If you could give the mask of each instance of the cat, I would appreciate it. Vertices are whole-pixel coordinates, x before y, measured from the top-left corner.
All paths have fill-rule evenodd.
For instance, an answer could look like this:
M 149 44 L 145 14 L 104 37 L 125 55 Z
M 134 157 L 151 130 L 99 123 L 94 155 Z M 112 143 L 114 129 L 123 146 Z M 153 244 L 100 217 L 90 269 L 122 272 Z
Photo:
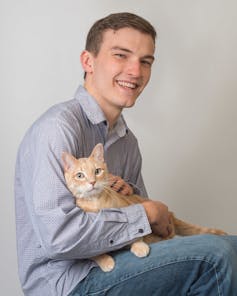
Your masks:
M 104 158 L 104 152 L 103 145 L 99 143 L 94 148 L 91 154 L 88 158 L 81 158 L 77 159 L 67 152 L 63 152 L 62 159 L 66 183 L 68 188 L 76 199 L 76 205 L 86 212 L 97 212 L 104 208 L 117 208 L 129 206 L 129 205 L 143 202 L 145 200 L 141 196 L 134 194 L 127 196 L 121 194 L 115 191 L 110 187 L 108 170 Z M 190 235 L 210 233 L 211 234 L 222 235 L 227 234 L 221 230 L 198 226 L 183 221 L 176 218 L 173 213 L 171 213 L 172 233 L 165 239 L 169 239 L 177 235 L 185 236 Z M 156 242 L 163 240 L 162 238 L 152 233 L 139 239 L 132 243 L 130 249 L 132 253 L 139 257 L 144 257 L 149 255 L 149 243 Z M 112 257 L 106 253 L 89 259 L 93 259 L 105 273 L 114 269 L 115 263 Z

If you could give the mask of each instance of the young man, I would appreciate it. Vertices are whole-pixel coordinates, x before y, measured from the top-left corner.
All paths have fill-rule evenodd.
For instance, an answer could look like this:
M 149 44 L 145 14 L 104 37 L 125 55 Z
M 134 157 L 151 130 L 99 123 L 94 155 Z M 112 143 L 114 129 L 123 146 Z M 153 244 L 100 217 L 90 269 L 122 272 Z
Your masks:
M 123 109 L 134 105 L 137 98 L 149 81 L 154 54 L 156 33 L 153 27 L 141 17 L 128 13 L 120 13 L 110 15 L 96 22 L 89 32 L 85 50 L 81 55 L 81 61 L 85 74 L 84 87 L 80 86 L 72 100 L 54 106 L 39 118 L 27 132 L 19 148 L 16 166 L 15 189 L 17 234 L 19 273 L 23 291 L 27 295 L 37 296 L 86 295 L 210 295 L 237 295 L 237 237 L 197 236 L 166 241 L 152 245 L 149 256 L 142 259 L 136 257 L 123 247 L 137 238 L 153 231 L 166 238 L 170 231 L 168 208 L 158 201 L 146 200 L 141 204 L 119 209 L 106 209 L 96 213 L 86 213 L 75 206 L 74 199 L 66 187 L 64 179 L 61 158 L 62 152 L 67 151 L 78 157 L 87 157 L 95 145 L 100 142 L 104 144 L 106 162 L 113 177 L 112 188 L 126 194 L 130 194 L 134 191 L 145 197 L 146 193 L 141 174 L 141 157 L 136 139 L 127 126 L 121 114 Z M 116 261 L 116 267 L 110 272 L 104 273 L 88 258 L 114 250 L 113 255 Z

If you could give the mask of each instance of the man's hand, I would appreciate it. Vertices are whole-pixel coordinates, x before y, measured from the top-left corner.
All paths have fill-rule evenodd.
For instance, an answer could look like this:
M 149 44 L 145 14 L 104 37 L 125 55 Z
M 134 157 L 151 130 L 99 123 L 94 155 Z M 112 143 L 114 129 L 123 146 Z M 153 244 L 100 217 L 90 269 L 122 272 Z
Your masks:
M 111 174 L 109 174 L 109 183 L 111 188 L 115 191 L 120 193 L 124 195 L 129 195 L 133 194 L 133 188 L 120 177 L 119 176 L 115 176 Z
M 158 201 L 149 200 L 145 200 L 142 204 L 144 207 L 150 224 L 153 232 L 158 235 L 164 238 L 165 238 L 171 234 L 173 229 L 172 228 L 171 220 L 171 215 L 168 210 L 168 207 L 164 204 Z

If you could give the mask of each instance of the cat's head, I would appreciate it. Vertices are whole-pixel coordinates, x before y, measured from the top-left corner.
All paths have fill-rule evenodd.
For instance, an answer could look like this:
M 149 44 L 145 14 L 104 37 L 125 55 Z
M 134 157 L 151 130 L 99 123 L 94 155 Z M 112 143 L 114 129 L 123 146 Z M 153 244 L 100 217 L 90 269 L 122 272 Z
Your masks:
M 103 145 L 99 143 L 94 148 L 91 154 L 88 158 L 81 158 L 77 159 L 69 153 L 65 152 L 62 155 L 62 157 L 65 179 L 68 187 L 74 196 L 78 198 L 90 198 L 94 196 L 98 196 L 102 192 L 104 188 L 108 183 L 108 173 L 106 164 L 104 161 L 104 154 Z

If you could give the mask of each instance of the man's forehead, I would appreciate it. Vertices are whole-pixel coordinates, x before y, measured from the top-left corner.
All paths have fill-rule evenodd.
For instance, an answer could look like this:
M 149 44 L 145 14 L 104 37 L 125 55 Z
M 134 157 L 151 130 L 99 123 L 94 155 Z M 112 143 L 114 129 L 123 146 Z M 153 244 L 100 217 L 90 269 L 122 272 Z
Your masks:
M 111 29 L 106 29 L 103 34 L 103 37 L 107 38 L 105 37 L 109 36 L 108 37 L 116 39 L 120 37 L 125 37 L 129 35 L 131 38 L 131 35 L 135 37 L 137 35 L 143 36 L 145 38 L 151 38 L 152 42 L 154 43 L 154 42 L 151 35 L 147 33 L 145 33 L 137 29 L 130 27 L 125 27 L 117 30 Z
M 151 54 L 154 52 L 155 46 L 152 36 L 147 33 L 140 32 L 139 30 L 133 28 L 128 27 L 115 30 L 109 29 L 104 32 L 103 37 L 102 44 L 109 47 L 110 48 L 120 48 L 118 47 L 125 49 L 130 50 L 130 47 L 134 46 L 142 46 L 147 47 Z

